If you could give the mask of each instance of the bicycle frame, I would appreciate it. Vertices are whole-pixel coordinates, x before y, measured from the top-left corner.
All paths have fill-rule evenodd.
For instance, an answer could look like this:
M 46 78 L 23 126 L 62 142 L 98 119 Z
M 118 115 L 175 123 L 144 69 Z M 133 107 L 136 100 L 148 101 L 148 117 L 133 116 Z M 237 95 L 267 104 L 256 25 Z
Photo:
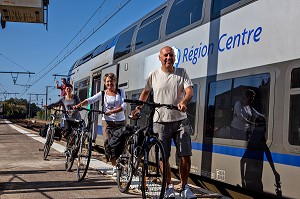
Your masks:
M 124 151 L 118 159 L 117 164 L 118 169 L 117 176 L 117 182 L 119 190 L 123 193 L 128 190 L 132 180 L 132 176 L 139 176 L 140 186 L 142 193 L 143 198 L 154 196 L 162 198 L 165 190 L 167 174 L 165 171 L 167 166 L 166 159 L 163 146 L 161 142 L 158 138 L 158 135 L 153 132 L 153 117 L 155 112 L 155 108 L 165 106 L 168 108 L 177 108 L 176 106 L 164 104 L 145 102 L 137 100 L 132 100 L 126 99 L 123 101 L 137 105 L 141 105 L 145 104 L 150 106 L 150 115 L 148 120 L 148 124 L 142 128 L 139 128 L 135 122 L 135 130 L 134 134 L 130 136 L 127 140 L 125 144 Z M 142 145 L 138 145 L 138 137 L 142 135 L 143 137 Z M 151 163 L 154 163 L 153 167 L 150 167 Z M 141 151 L 138 151 L 140 147 Z

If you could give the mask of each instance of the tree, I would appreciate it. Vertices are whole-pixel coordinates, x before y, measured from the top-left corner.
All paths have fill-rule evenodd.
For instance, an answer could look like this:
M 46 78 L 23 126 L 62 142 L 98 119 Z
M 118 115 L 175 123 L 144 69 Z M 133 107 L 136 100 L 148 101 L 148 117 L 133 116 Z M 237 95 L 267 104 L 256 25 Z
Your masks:
M 27 111 L 29 106 L 27 100 L 22 98 L 20 99 L 15 98 L 11 98 L 8 100 L 4 101 L 4 109 L 3 113 L 4 117 L 9 118 L 26 118 Z M 37 107 L 35 103 L 31 103 L 30 106 L 31 111 L 31 116 L 36 116 L 36 113 L 40 110 L 42 110 L 38 107 Z

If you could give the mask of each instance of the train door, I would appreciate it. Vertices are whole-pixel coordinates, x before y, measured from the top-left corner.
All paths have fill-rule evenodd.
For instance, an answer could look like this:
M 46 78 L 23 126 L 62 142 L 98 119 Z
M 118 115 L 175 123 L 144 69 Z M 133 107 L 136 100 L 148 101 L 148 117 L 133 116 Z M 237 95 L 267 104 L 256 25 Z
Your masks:
M 96 73 L 93 75 L 92 84 L 92 96 L 101 91 L 101 73 Z M 95 140 L 96 142 L 97 134 L 98 134 L 102 135 L 101 120 L 101 115 L 95 114 L 95 122 L 93 124 L 93 140 Z M 94 103 L 92 108 L 97 110 L 101 110 L 102 108 L 101 106 L 100 108 L 100 103 L 99 101 L 95 103 Z
M 103 79 L 104 75 L 108 73 L 112 73 L 116 74 L 117 78 L 117 86 L 118 84 L 118 77 L 119 71 L 118 73 L 119 67 L 118 63 L 117 65 L 114 65 L 108 66 L 95 73 L 94 72 L 93 81 L 93 91 L 92 95 L 93 95 L 100 91 L 105 89 L 104 82 L 103 84 Z M 95 140 L 96 143 L 95 144 L 100 146 L 104 146 L 103 136 L 102 125 L 102 116 L 100 115 L 98 115 L 94 124 L 93 129 L 94 135 L 93 133 L 93 138 L 97 138 Z M 102 102 L 98 101 L 100 102 L 95 103 L 93 108 L 102 110 Z

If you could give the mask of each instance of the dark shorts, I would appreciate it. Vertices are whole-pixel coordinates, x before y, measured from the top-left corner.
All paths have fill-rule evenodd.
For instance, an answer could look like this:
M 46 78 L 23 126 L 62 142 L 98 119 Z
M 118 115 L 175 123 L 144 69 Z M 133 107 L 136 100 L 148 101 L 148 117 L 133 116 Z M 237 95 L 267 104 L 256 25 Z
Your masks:
M 102 125 L 103 139 L 104 143 L 110 136 L 109 133 L 111 129 L 113 129 L 127 125 L 125 121 L 110 121 L 102 120 Z
M 159 137 L 159 138 L 163 143 L 166 156 L 166 157 L 170 157 L 171 146 L 172 140 L 174 141 L 176 148 L 176 152 L 179 157 L 186 156 L 191 156 L 192 154 L 191 139 L 192 129 L 190 125 L 186 123 L 186 119 L 181 121 L 172 122 L 154 123 L 153 125 L 153 129 L 154 133 L 158 133 Z

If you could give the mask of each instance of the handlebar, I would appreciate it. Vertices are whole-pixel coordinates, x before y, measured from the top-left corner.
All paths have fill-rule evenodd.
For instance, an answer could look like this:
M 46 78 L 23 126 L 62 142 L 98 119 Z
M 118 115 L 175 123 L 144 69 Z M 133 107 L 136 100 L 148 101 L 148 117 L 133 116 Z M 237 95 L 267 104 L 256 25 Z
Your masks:
M 66 113 L 67 111 L 61 109 L 57 109 L 53 107 L 52 108 L 46 107 L 47 110 L 51 110 L 51 109 L 55 111 L 55 115 L 57 111 L 58 112 Z
M 100 114 L 105 114 L 105 112 L 103 111 L 92 109 L 90 109 L 82 107 L 78 109 L 80 111 L 85 110 L 90 112 L 94 112 Z
M 165 107 L 169 109 L 173 109 L 178 110 L 178 107 L 174 105 L 170 104 L 166 104 L 151 102 L 145 102 L 140 100 L 128 99 L 124 99 L 124 102 L 133 104 L 138 105 L 147 105 L 154 108 Z

